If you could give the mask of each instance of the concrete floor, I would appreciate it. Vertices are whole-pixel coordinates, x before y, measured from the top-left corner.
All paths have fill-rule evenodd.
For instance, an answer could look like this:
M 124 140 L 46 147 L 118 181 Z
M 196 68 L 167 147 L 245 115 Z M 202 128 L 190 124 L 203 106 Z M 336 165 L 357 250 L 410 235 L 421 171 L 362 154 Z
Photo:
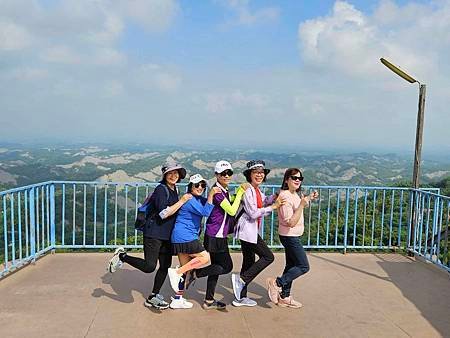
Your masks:
M 152 286 L 153 275 L 148 275 L 127 266 L 112 275 L 105 272 L 105 266 L 111 254 L 99 253 L 62 253 L 47 256 L 0 281 L 0 337 L 212 337 L 410 337 L 450 337 L 450 275 L 428 264 L 396 254 L 365 254 L 309 253 L 311 272 L 294 282 L 293 295 L 305 305 L 300 309 L 281 308 L 270 303 L 265 288 L 265 278 L 279 274 L 283 270 L 284 254 L 276 254 L 276 261 L 264 271 L 249 288 L 249 295 L 259 303 L 256 308 L 235 308 L 229 304 L 226 312 L 206 311 L 201 308 L 206 281 L 200 280 L 187 292 L 186 298 L 194 302 L 194 308 L 189 310 L 172 310 L 158 311 L 145 308 L 143 303 Z M 230 276 L 220 276 L 216 298 L 230 304 L 233 299 Z M 236 272 L 240 267 L 241 255 L 236 252 L 233 257 Z M 172 293 L 167 279 L 162 292 L 167 299 Z

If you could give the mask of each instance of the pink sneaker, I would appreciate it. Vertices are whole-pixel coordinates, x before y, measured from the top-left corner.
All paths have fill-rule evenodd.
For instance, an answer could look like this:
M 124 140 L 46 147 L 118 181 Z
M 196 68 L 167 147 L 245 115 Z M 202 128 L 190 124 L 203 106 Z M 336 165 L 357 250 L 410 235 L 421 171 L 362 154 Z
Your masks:
M 268 294 L 270 299 L 274 304 L 278 304 L 279 299 L 279 295 L 281 291 L 281 290 L 276 283 L 276 280 L 273 278 L 268 278 L 266 281 L 268 290 Z
M 283 298 L 279 297 L 278 300 L 278 305 L 281 307 L 297 308 L 301 308 L 303 304 L 295 300 L 290 296 L 289 297 Z

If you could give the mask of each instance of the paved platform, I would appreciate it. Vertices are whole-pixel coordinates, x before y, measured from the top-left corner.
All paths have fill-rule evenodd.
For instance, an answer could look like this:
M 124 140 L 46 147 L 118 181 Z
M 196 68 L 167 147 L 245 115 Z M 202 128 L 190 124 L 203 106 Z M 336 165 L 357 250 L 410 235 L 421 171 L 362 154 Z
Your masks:
M 188 290 L 186 297 L 194 302 L 194 308 L 189 310 L 172 310 L 158 311 L 145 308 L 143 303 L 152 286 L 153 274 L 148 275 L 127 266 L 112 275 L 105 272 L 105 265 L 111 254 L 103 253 L 61 253 L 46 256 L 29 266 L 0 281 L 0 337 L 246 337 L 450 337 L 450 275 L 428 264 L 396 254 L 367 254 L 309 253 L 311 272 L 294 282 L 293 295 L 305 305 L 300 309 L 281 308 L 270 303 L 264 285 L 265 278 L 281 273 L 285 257 L 277 252 L 275 262 L 257 278 L 249 288 L 249 295 L 259 303 L 256 308 L 235 308 L 229 305 L 226 312 L 206 311 L 201 308 L 206 281 L 198 280 L 194 286 Z M 233 300 L 230 275 L 220 277 L 216 297 L 228 304 Z M 233 253 L 234 270 L 240 269 L 241 253 Z M 168 298 L 172 293 L 167 279 L 162 292 Z

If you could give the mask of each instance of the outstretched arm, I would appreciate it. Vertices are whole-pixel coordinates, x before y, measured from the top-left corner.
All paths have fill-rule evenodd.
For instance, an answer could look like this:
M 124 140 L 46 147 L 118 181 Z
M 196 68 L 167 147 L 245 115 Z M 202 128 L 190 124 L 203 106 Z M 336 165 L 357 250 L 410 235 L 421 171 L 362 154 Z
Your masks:
M 226 198 L 220 203 L 220 207 L 229 215 L 231 216 L 235 216 L 239 207 L 243 195 L 246 189 L 248 189 L 249 185 L 247 184 L 242 184 L 238 189 L 235 197 L 232 203 L 229 202 Z

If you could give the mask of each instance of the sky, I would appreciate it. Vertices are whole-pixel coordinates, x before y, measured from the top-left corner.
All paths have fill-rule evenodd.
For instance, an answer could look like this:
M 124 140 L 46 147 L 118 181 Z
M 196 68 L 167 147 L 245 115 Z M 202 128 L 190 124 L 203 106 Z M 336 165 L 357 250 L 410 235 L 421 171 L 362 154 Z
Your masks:
M 384 67 L 378 59 L 385 57 L 427 86 L 424 137 L 424 152 L 443 151 L 450 155 L 449 114 L 450 82 L 450 0 L 422 1 L 391 0 L 373 1 L 305 1 L 207 0 L 203 1 L 159 0 L 78 0 L 68 1 L 46 0 L 0 0 L 0 142 L 142 142 L 167 145 L 217 145 L 299 149 L 414 150 L 419 85 L 408 83 Z

